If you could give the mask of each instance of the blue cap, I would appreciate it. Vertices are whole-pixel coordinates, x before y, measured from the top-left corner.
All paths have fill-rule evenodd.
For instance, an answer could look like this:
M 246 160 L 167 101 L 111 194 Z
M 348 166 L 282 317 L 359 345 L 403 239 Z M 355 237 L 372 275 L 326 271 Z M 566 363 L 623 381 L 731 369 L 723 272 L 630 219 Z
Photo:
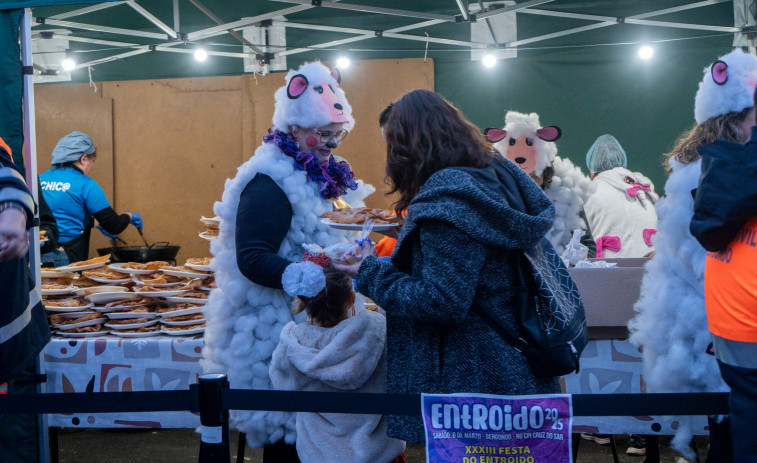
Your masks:
M 79 160 L 82 156 L 94 153 L 96 148 L 91 138 L 82 132 L 74 131 L 60 139 L 53 150 L 52 155 L 52 165 L 60 164 Z
M 627 167 L 627 160 L 625 152 L 615 137 L 609 134 L 605 134 L 597 138 L 586 154 L 586 164 L 589 172 L 598 173 L 618 167 Z

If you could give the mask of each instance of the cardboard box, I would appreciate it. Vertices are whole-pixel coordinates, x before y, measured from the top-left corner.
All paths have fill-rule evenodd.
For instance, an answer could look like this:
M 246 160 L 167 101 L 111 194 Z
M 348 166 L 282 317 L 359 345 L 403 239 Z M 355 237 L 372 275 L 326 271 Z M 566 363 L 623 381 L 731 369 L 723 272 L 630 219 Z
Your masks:
M 627 323 L 635 314 L 633 307 L 639 297 L 641 282 L 644 272 L 644 266 L 649 258 L 619 258 L 617 259 L 602 259 L 608 262 L 613 262 L 619 264 L 614 268 L 573 268 L 569 270 L 581 293 L 585 309 L 588 324 L 590 331 L 596 333 L 594 337 L 608 337 L 606 336 L 596 336 L 598 329 L 604 329 L 606 333 L 612 333 L 611 337 L 617 337 L 624 332 L 627 338 Z

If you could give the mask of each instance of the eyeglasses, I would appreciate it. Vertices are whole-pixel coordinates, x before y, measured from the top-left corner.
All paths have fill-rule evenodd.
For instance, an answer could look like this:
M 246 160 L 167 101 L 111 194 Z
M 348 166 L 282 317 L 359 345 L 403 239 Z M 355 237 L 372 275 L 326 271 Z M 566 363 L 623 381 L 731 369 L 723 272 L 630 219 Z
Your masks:
M 321 143 L 327 143 L 333 141 L 339 143 L 350 133 L 346 130 L 340 130 L 335 132 L 329 130 L 321 131 L 317 130 L 314 132 L 319 135 Z

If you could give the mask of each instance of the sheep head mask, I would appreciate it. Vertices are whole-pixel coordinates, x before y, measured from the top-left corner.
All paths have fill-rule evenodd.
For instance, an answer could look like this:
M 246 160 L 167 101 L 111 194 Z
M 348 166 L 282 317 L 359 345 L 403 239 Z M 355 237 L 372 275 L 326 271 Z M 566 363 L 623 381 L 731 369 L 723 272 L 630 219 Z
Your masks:
M 723 56 L 703 71 L 704 75 L 695 98 L 695 118 L 697 123 L 702 123 L 709 119 L 731 112 L 739 112 L 754 105 L 753 98 L 757 81 L 757 57 L 746 53 L 740 49 L 736 49 Z
M 289 71 L 286 76 L 286 84 L 275 92 L 275 107 L 273 122 L 275 128 L 284 132 L 289 132 L 289 127 L 295 125 L 304 128 L 316 128 L 332 123 L 344 123 L 344 129 L 349 131 L 353 128 L 355 120 L 352 116 L 352 109 L 346 98 L 344 91 L 340 87 L 341 75 L 338 69 L 331 71 L 319 62 L 312 62 L 303 65 L 295 71 Z
M 502 155 L 520 167 L 529 175 L 541 176 L 544 169 L 552 163 L 557 153 L 557 149 L 554 143 L 561 135 L 561 129 L 556 126 L 541 127 L 538 114 L 534 113 L 528 114 L 519 113 L 514 111 L 509 111 L 505 118 L 505 125 L 503 129 L 493 128 L 487 128 L 484 132 L 487 138 Z

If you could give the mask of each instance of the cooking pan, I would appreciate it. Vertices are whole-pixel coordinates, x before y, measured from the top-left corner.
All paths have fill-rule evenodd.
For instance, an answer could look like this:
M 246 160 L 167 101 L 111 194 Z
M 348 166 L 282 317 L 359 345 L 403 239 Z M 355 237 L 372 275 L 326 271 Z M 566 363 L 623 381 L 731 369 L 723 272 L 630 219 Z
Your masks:
M 180 250 L 180 246 L 171 245 L 167 242 L 157 242 L 150 246 L 116 246 L 109 248 L 100 248 L 96 250 L 100 256 L 111 254 L 111 262 L 133 262 L 144 263 L 152 261 L 173 261 Z

